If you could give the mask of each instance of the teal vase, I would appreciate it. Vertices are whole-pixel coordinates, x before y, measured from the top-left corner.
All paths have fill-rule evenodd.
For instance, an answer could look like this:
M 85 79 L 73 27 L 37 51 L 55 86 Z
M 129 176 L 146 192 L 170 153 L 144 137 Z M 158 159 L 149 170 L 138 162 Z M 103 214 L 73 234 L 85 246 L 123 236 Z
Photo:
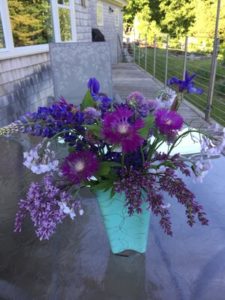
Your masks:
M 141 214 L 134 213 L 132 216 L 129 216 L 127 207 L 125 205 L 125 193 L 120 193 L 122 194 L 116 193 L 111 199 L 110 191 L 102 192 L 104 191 L 97 191 L 97 198 L 100 209 L 110 244 L 112 253 L 117 254 L 126 250 L 133 250 L 142 253 L 146 253 L 147 242 L 149 234 L 149 229 L 150 213 L 147 209 L 147 205 L 148 204 L 144 203 L 142 209 L 143 210 Z

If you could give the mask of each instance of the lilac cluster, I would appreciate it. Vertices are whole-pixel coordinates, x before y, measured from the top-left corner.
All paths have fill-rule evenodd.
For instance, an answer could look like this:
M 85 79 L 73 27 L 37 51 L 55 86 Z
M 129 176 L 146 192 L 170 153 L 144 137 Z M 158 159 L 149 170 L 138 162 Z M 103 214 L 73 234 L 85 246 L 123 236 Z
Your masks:
M 159 182 L 161 189 L 165 191 L 172 197 L 176 197 L 179 203 L 180 203 L 185 206 L 186 210 L 186 214 L 188 221 L 187 221 L 190 226 L 192 226 L 195 222 L 195 216 L 197 215 L 198 219 L 202 225 L 208 225 L 208 221 L 203 210 L 203 207 L 196 202 L 194 194 L 189 190 L 187 188 L 184 182 L 176 175 L 174 170 L 171 168 L 167 168 L 164 175 L 159 178 Z
M 62 97 L 60 100 L 49 107 L 39 107 L 37 112 L 29 113 L 24 116 L 20 118 L 20 122 L 24 125 L 24 132 L 28 133 L 33 135 L 46 137 L 50 138 L 60 131 L 67 130 L 71 128 L 76 129 L 78 132 L 80 128 L 84 121 L 83 113 L 78 110 L 74 105 L 70 104 Z
M 166 234 L 172 235 L 170 216 L 169 211 L 167 207 L 163 201 L 163 198 L 159 191 L 159 188 L 156 181 L 157 177 L 153 175 L 146 173 L 143 177 L 143 172 L 136 170 L 124 168 L 121 172 L 121 180 L 115 182 L 115 190 L 119 193 L 124 192 L 126 196 L 126 205 L 128 208 L 128 212 L 131 216 L 135 213 L 142 213 L 142 204 L 147 201 L 149 207 L 155 215 L 161 215 L 160 223 Z
M 202 206 L 197 203 L 193 193 L 188 190 L 182 179 L 177 176 L 176 171 L 178 169 L 187 176 L 190 176 L 190 172 L 187 165 L 183 161 L 181 157 L 177 154 L 171 157 L 166 154 L 157 154 L 152 162 L 148 162 L 144 164 L 144 170 L 136 170 L 133 168 L 125 168 L 122 170 L 120 176 L 122 178 L 115 183 L 115 190 L 120 193 L 124 192 L 126 196 L 126 205 L 128 208 L 128 212 L 131 216 L 134 212 L 141 213 L 142 211 L 142 206 L 143 202 L 147 202 L 150 208 L 155 215 L 161 215 L 160 223 L 165 233 L 172 236 L 170 217 L 167 205 L 163 202 L 163 197 L 160 191 L 166 191 L 171 197 L 175 197 L 186 209 L 187 222 L 191 227 L 195 222 L 195 216 L 197 216 L 202 225 L 207 225 L 208 221 L 205 216 Z M 157 161 L 160 172 L 149 172 L 151 169 L 151 165 L 155 165 Z M 165 167 L 169 162 L 172 167 Z M 162 165 L 164 169 L 160 169 Z
M 16 215 L 15 226 L 15 232 L 21 232 L 22 228 L 22 223 L 27 214 L 30 214 L 31 219 L 34 225 L 35 231 L 37 236 L 40 240 L 49 239 L 50 237 L 55 231 L 57 224 L 61 223 L 68 213 L 65 212 L 62 208 L 62 203 L 65 203 L 72 208 L 73 206 L 77 207 L 70 194 L 61 191 L 58 187 L 54 185 L 53 180 L 51 176 L 45 176 L 43 180 L 43 185 L 38 183 L 33 183 L 31 184 L 27 194 L 26 199 L 21 199 L 19 203 L 19 209 Z
M 139 116 L 144 117 L 145 117 L 150 113 L 156 110 L 158 106 L 158 104 L 156 100 L 148 99 L 145 98 L 143 94 L 137 91 L 133 92 L 127 97 L 127 98 L 126 102 L 128 106 L 132 108 L 137 112 Z

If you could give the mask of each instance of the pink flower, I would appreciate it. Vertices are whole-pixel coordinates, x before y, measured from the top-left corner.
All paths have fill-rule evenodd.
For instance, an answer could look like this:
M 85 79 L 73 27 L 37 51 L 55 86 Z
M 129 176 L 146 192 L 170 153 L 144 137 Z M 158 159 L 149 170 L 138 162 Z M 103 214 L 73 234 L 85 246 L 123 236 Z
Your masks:
M 133 152 L 137 150 L 143 143 L 144 139 L 139 135 L 138 130 L 143 127 L 144 127 L 144 123 L 142 119 L 138 119 L 131 123 L 130 119 L 133 115 L 133 111 L 125 107 L 117 107 L 116 111 L 106 113 L 103 120 L 103 135 L 110 143 L 114 144 L 118 144 L 122 146 L 122 151 L 126 153 L 129 152 Z
M 62 172 L 65 177 L 66 177 L 72 182 L 76 184 L 88 179 L 90 177 L 98 170 L 99 164 L 96 155 L 92 152 L 88 150 L 84 151 L 80 151 L 74 152 L 67 156 L 64 162 L 61 167 Z
M 156 111 L 155 116 L 155 122 L 156 126 L 162 134 L 169 135 L 175 131 L 178 130 L 180 130 L 183 124 L 183 119 L 181 115 L 174 111 L 172 111 L 165 109 L 160 109 Z

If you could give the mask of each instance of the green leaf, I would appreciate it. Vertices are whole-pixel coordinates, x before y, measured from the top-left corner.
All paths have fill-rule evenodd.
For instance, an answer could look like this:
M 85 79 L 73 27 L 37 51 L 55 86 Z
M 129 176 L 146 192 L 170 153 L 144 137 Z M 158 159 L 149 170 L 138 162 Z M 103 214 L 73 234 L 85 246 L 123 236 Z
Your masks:
M 145 139 L 147 139 L 149 135 L 149 131 L 151 127 L 152 129 L 154 122 L 154 116 L 150 115 L 149 116 L 145 118 L 144 125 L 144 127 L 139 130 L 139 134 Z
M 83 99 L 82 103 L 81 103 L 80 107 L 82 111 L 86 108 L 89 107 L 96 107 L 96 103 L 93 99 L 89 90 L 88 90 L 84 98 Z
M 107 176 L 110 172 L 112 167 L 121 166 L 121 164 L 119 163 L 107 161 L 104 161 L 100 163 L 100 167 L 98 173 L 97 171 L 97 176 Z M 112 178 L 111 179 L 112 181 Z
M 101 125 L 99 124 L 92 124 L 90 125 L 85 125 L 91 132 L 91 133 L 97 137 L 100 137 L 101 135 Z
M 100 190 L 106 191 L 110 189 L 111 187 L 112 189 L 113 183 L 115 181 L 109 180 L 102 180 L 101 182 L 97 184 L 92 187 L 93 191 Z

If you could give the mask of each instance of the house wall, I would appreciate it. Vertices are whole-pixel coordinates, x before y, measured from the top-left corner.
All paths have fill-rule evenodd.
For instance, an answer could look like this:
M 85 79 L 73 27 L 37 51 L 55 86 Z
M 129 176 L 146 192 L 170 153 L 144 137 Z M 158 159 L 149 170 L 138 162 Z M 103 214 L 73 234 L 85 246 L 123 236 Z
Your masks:
M 50 63 L 48 53 L 38 53 L 40 54 L 29 55 L 18 57 L 2 60 L 0 60 L 0 126 L 3 126 L 15 120 L 26 112 L 35 111 L 39 105 L 47 105 L 47 100 L 49 96 L 53 96 L 53 84 Z
M 121 61 L 121 55 L 122 53 L 120 44 L 119 39 L 119 37 L 122 45 L 123 37 L 123 14 L 121 10 L 122 8 L 107 2 L 103 2 L 103 26 L 98 26 L 97 24 L 96 9 L 97 0 L 90 0 L 89 10 L 90 12 L 91 20 L 91 24 L 92 28 L 97 28 L 104 34 L 105 38 L 110 44 L 112 64 L 115 64 Z M 116 20 L 116 9 L 118 9 L 119 15 L 119 24 L 118 28 L 115 24 Z M 113 8 L 113 12 L 109 12 L 109 7 Z
M 45 105 L 47 104 L 49 98 L 53 97 L 53 81 L 48 51 L 43 53 L 40 53 L 5 59 L 0 59 L 0 127 L 8 124 L 14 121 L 27 112 L 36 110 L 38 106 Z M 91 42 L 92 40 L 91 28 L 98 28 L 96 20 L 96 0 L 85 0 L 87 1 L 76 0 L 75 5 L 75 10 L 77 37 L 77 42 Z M 104 26 L 99 28 L 105 36 L 106 40 L 110 43 L 111 59 L 111 63 L 117 63 L 120 59 L 120 49 L 118 41 L 118 34 L 122 42 L 122 15 L 121 8 L 119 8 L 120 18 L 118 27 L 115 26 L 115 13 L 109 13 L 109 6 L 115 11 L 117 7 L 114 5 L 104 2 Z M 81 2 L 86 2 L 84 7 Z
M 76 21 L 77 37 L 77 41 L 82 42 L 89 42 L 92 40 L 91 29 L 91 21 L 89 13 L 89 1 L 85 1 L 86 5 L 84 7 L 81 3 L 81 0 L 76 0 L 75 3 L 75 13 Z

